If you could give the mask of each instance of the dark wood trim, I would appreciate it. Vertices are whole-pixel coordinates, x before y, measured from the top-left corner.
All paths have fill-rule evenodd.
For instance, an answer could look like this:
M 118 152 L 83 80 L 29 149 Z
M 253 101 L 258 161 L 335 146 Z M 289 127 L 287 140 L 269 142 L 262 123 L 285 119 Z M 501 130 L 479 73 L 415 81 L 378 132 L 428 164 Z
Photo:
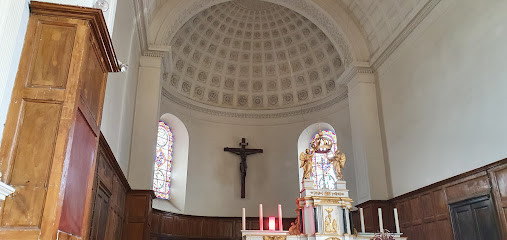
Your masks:
M 151 197 L 151 199 L 155 199 L 156 197 L 153 190 L 131 190 L 130 189 L 129 194 L 141 194 L 150 195 Z
M 99 48 L 103 56 L 105 56 L 103 63 L 109 72 L 119 72 L 120 68 L 107 27 L 106 23 L 101 10 L 99 9 L 57 4 L 43 2 L 32 1 L 30 4 L 30 12 L 42 15 L 71 18 L 84 20 L 89 22 L 92 32 L 97 40 L 98 42 Z
M 462 179 L 487 170 L 493 168 L 503 165 L 507 164 L 507 158 L 498 161 L 484 166 L 476 169 L 471 170 L 461 174 L 443 180 L 432 184 L 398 196 L 390 200 L 391 201 L 395 201 L 419 194 L 435 188 L 450 184 L 454 182 L 462 180 Z
M 128 193 L 131 189 L 127 179 L 126 178 L 117 161 L 109 145 L 102 132 L 100 133 L 99 142 L 99 146 L 104 150 L 104 154 L 108 155 L 107 156 L 106 158 L 111 166 L 122 182 Z

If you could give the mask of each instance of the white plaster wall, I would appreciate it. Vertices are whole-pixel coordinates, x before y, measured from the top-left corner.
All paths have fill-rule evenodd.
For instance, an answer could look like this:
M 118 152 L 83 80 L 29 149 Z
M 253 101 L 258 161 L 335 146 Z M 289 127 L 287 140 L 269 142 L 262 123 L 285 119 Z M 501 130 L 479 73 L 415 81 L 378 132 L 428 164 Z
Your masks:
M 120 1 L 118 5 L 118 10 L 116 16 L 115 30 L 112 37 L 113 44 L 118 60 L 129 65 L 128 72 L 109 73 L 107 82 L 101 130 L 109 144 L 123 172 L 127 175 L 128 163 L 130 156 L 130 148 L 132 133 L 132 128 L 137 85 L 140 50 L 139 38 L 134 18 L 134 14 L 133 1 Z
M 303 130 L 313 123 L 318 122 L 325 122 L 330 124 L 335 130 L 342 149 L 348 158 L 348 165 L 344 172 L 352 198 L 356 197 L 351 139 L 349 113 L 346 101 L 339 104 L 338 110 L 314 115 L 317 117 L 303 116 L 301 121 L 293 123 L 267 124 L 259 125 L 250 120 L 243 123 L 230 123 L 214 117 L 203 118 L 199 114 L 175 104 L 162 97 L 160 113 L 172 113 L 182 120 L 189 132 L 190 140 L 186 196 L 186 202 L 184 214 L 208 216 L 241 216 L 241 207 L 246 207 L 246 216 L 258 216 L 258 203 L 264 203 L 264 216 L 275 216 L 278 202 L 283 206 L 284 216 L 295 217 L 295 200 L 299 195 L 298 164 L 298 139 Z M 240 185 L 239 156 L 223 151 L 223 147 L 236 147 L 243 136 L 249 143 L 249 148 L 264 148 L 264 153 L 249 156 L 247 161 L 248 167 L 246 179 L 246 199 L 240 199 Z M 134 173 L 135 169 L 131 169 L 131 174 L 147 174 L 142 172 Z
M 507 157 L 507 91 L 507 0 L 443 0 L 389 59 L 379 68 L 379 83 L 390 169 L 392 176 L 393 194 L 397 196 L 444 179 Z
M 0 136 L 3 136 L 3 131 L 11 98 L 11 95 L 17 72 L 22 49 L 27 27 L 29 15 L 29 10 L 28 6 L 29 0 L 18 0 L 14 1 L 10 0 L 0 0 L 0 83 Z

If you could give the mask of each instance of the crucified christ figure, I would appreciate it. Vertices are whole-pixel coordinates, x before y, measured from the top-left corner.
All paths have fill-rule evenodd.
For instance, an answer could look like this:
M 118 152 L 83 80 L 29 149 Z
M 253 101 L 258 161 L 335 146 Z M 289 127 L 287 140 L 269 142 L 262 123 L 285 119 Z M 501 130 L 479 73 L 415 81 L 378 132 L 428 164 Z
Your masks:
M 263 149 L 246 149 L 247 143 L 245 138 L 242 138 L 242 142 L 238 144 L 242 147 L 240 148 L 233 148 L 225 147 L 224 150 L 225 151 L 233 153 L 239 156 L 241 160 L 240 164 L 241 182 L 241 198 L 245 198 L 245 181 L 247 170 L 247 164 L 246 160 L 248 155 L 250 155 L 258 153 L 263 153 Z

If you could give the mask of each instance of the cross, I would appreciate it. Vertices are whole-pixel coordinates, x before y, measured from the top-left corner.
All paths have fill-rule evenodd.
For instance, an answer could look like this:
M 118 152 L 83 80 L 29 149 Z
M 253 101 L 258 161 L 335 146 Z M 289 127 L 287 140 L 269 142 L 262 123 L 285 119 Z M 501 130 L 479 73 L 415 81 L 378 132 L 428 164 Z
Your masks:
M 238 144 L 242 147 L 240 148 L 232 148 L 226 147 L 225 146 L 224 151 L 230 152 L 240 156 L 241 160 L 240 164 L 241 182 L 241 198 L 245 198 L 245 180 L 246 176 L 247 164 L 246 159 L 248 155 L 250 155 L 258 153 L 263 153 L 263 149 L 246 149 L 246 146 L 248 146 L 248 143 L 247 143 L 245 138 L 242 138 L 242 142 Z

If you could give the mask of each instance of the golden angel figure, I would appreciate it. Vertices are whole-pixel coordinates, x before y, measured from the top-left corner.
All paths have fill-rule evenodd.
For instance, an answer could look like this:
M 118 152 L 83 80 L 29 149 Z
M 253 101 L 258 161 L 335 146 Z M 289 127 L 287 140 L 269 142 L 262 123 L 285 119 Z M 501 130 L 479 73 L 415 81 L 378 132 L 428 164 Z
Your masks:
M 303 168 L 303 179 L 311 179 L 312 165 L 312 161 L 314 153 L 312 152 L 308 149 L 306 149 L 304 153 L 303 151 L 300 155 L 299 159 L 301 163 L 299 168 Z
M 330 159 L 329 157 L 330 162 L 332 163 L 336 174 L 339 180 L 343 179 L 343 175 L 341 171 L 342 168 L 344 168 L 346 160 L 345 154 L 340 152 L 338 149 Z

